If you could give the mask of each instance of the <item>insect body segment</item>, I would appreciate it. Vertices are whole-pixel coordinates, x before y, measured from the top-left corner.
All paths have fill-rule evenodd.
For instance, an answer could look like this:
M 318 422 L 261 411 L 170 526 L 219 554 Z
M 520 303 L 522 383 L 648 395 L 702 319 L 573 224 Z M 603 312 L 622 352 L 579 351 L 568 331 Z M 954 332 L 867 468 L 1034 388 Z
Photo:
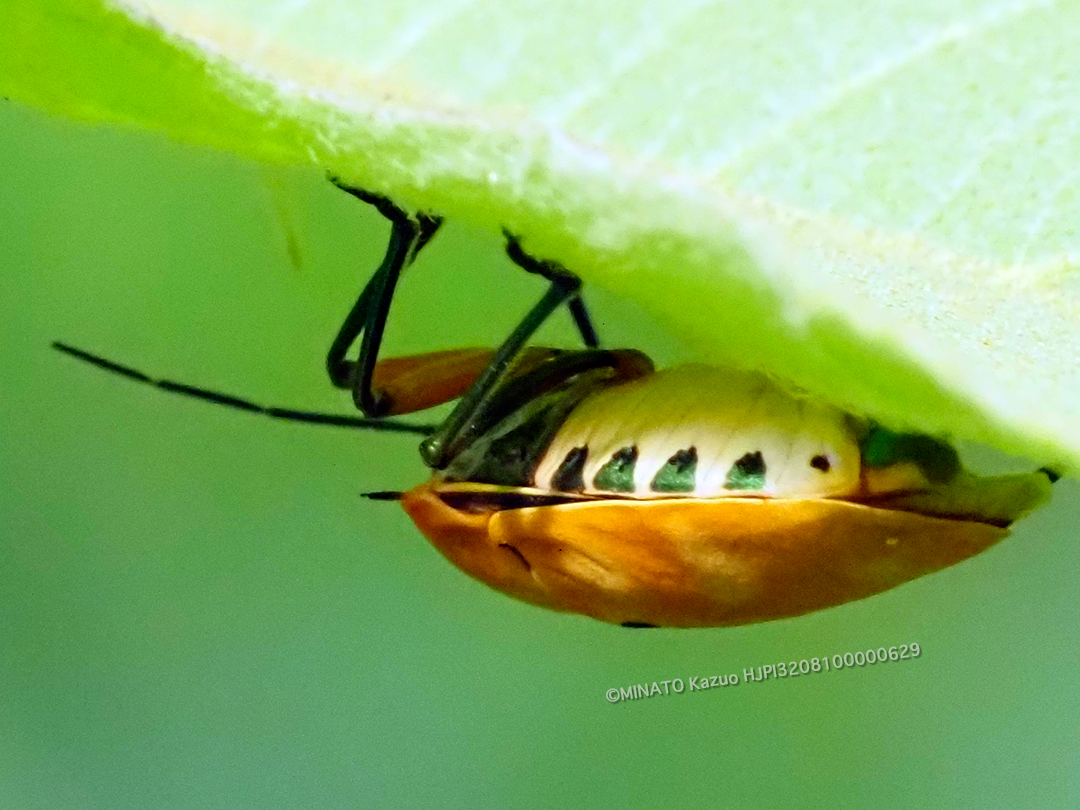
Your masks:
M 740 494 L 759 497 L 832 496 L 857 493 L 860 483 L 860 450 L 849 419 L 841 411 L 796 395 L 764 374 L 692 365 L 662 371 L 635 381 L 603 389 L 587 398 L 567 417 L 538 466 L 531 485 L 559 492 L 577 488 L 577 477 L 568 479 L 567 468 L 580 468 L 580 491 L 592 495 L 618 493 L 640 498 L 690 497 L 713 498 Z

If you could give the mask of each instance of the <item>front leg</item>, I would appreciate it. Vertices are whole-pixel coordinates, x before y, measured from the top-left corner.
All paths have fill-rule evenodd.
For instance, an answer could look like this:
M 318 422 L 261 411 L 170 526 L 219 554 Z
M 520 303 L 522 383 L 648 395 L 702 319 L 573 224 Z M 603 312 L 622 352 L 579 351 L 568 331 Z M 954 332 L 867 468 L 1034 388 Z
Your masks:
M 372 376 L 376 365 L 391 302 L 401 272 L 434 235 L 442 221 L 440 217 L 423 213 L 411 215 L 385 197 L 362 190 L 347 187 L 331 178 L 338 187 L 360 200 L 372 205 L 391 222 L 391 234 L 386 253 L 378 269 L 362 291 L 339 330 L 327 354 L 326 365 L 331 382 L 335 387 L 351 389 L 355 405 L 368 417 L 386 416 L 393 408 L 388 398 L 372 385 Z M 358 361 L 346 360 L 346 353 L 362 333 L 362 339 Z

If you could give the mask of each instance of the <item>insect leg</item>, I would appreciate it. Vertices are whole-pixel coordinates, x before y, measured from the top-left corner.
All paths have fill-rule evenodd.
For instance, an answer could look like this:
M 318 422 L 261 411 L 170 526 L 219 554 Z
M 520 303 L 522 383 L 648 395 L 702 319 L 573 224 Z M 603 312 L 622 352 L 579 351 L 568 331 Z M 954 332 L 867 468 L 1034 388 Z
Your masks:
M 414 260 L 417 252 L 428 243 L 440 226 L 442 218 L 422 213 L 412 216 L 385 197 L 361 190 L 346 187 L 333 180 L 338 187 L 355 197 L 376 207 L 391 223 L 392 229 L 388 248 L 380 267 L 364 288 L 339 330 L 327 354 L 326 365 L 332 383 L 337 387 L 352 389 L 355 404 L 366 416 L 379 417 L 388 411 L 389 403 L 379 391 L 373 389 L 371 382 L 391 302 L 401 271 Z M 353 343 L 362 334 L 358 361 L 345 360 L 346 354 Z
M 507 255 L 517 265 L 528 272 L 540 275 L 553 282 L 559 277 L 578 278 L 556 262 L 538 259 L 527 254 L 521 246 L 519 238 L 504 229 L 503 233 L 507 241 L 506 246 Z M 568 307 L 585 344 L 589 348 L 598 348 L 599 339 L 580 292 L 576 292 L 568 301 Z
M 580 279 L 564 270 L 563 272 L 549 276 L 551 283 L 549 289 L 498 349 L 487 367 L 458 402 L 455 408 L 434 434 L 421 443 L 420 452 L 425 464 L 435 469 L 443 469 L 452 457 L 450 450 L 491 395 L 506 378 L 511 365 L 529 339 L 553 311 L 577 294 L 581 285 Z

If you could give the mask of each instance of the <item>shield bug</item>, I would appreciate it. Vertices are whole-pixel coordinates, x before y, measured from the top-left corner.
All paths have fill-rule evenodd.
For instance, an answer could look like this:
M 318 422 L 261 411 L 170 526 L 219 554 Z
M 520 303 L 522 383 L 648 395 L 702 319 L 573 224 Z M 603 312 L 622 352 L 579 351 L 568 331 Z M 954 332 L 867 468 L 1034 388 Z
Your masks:
M 100 367 L 167 390 L 285 419 L 424 434 L 420 455 L 433 472 L 432 479 L 406 492 L 367 492 L 371 498 L 398 500 L 423 534 L 455 566 L 499 591 L 546 608 L 575 612 L 630 627 L 682 627 L 734 625 L 792 616 L 870 596 L 974 555 L 1006 536 L 1009 524 L 1044 501 L 1057 474 L 1049 471 L 981 478 L 964 470 L 953 447 L 928 435 L 895 432 L 831 406 L 761 372 L 688 365 L 658 372 L 639 350 L 602 350 L 575 275 L 556 263 L 535 259 L 508 233 L 507 254 L 518 266 L 549 281 L 547 291 L 498 349 L 457 349 L 378 361 L 380 343 L 398 278 L 441 226 L 439 216 L 407 213 L 384 197 L 341 187 L 379 210 L 392 224 L 387 254 L 345 319 L 327 354 L 326 367 L 333 386 L 349 390 L 363 418 L 266 407 L 227 395 L 160 379 L 58 342 L 56 348 Z M 586 348 L 566 351 L 526 345 L 546 317 L 566 304 Z M 424 427 L 394 418 L 458 400 L 442 424 Z M 347 356 L 359 339 L 357 359 Z

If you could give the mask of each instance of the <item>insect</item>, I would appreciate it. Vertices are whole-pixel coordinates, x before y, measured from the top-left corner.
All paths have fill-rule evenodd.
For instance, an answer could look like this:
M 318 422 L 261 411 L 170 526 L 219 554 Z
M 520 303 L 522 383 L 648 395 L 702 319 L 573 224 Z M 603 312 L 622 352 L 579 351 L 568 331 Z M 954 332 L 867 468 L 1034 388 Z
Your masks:
M 105 369 L 174 392 L 278 418 L 422 434 L 420 453 L 433 478 L 407 492 L 367 492 L 374 499 L 398 500 L 423 534 L 456 567 L 503 593 L 546 608 L 574 612 L 630 627 L 686 627 L 735 625 L 793 616 L 869 596 L 968 558 L 1004 538 L 1011 523 L 1043 502 L 1057 476 L 1052 470 L 985 478 L 964 471 L 952 446 L 932 436 L 894 432 L 820 401 L 761 372 L 688 365 L 658 372 L 639 350 L 603 350 L 581 295 L 581 280 L 559 264 L 534 258 L 507 232 L 507 253 L 514 263 L 550 282 L 546 292 L 498 349 L 457 349 L 379 360 L 380 345 L 398 278 L 437 232 L 442 219 L 430 214 L 410 214 L 384 197 L 339 185 L 342 189 L 377 208 L 392 224 L 386 256 L 348 313 L 327 354 L 326 366 L 332 385 L 349 391 L 362 417 L 268 408 L 229 395 L 159 379 L 59 342 L 56 349 Z M 585 348 L 560 350 L 527 345 L 540 324 L 566 304 Z M 457 404 L 442 424 L 425 427 L 395 418 L 455 400 Z M 359 340 L 357 359 L 348 355 Z

